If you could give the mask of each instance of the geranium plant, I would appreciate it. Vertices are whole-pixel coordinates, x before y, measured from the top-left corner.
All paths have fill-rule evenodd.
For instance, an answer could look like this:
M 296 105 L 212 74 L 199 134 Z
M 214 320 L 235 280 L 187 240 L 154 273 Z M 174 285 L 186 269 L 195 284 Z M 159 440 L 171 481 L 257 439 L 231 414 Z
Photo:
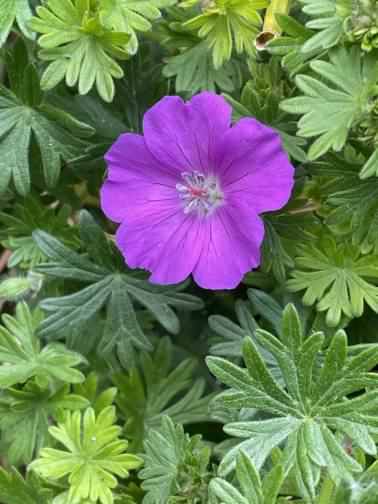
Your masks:
M 378 502 L 378 0 L 27 0 L 0 0 L 0 504 L 367 504 Z

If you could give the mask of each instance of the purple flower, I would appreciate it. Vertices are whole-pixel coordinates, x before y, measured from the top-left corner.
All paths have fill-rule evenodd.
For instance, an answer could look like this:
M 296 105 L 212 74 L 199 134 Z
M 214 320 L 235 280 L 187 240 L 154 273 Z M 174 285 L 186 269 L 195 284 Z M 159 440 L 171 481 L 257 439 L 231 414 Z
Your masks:
M 282 147 L 278 133 L 254 119 L 246 118 L 231 127 L 231 108 L 222 97 L 210 92 L 202 92 L 186 103 L 180 97 L 170 96 L 164 97 L 145 114 L 143 126 L 144 136 L 126 133 L 120 136 L 105 156 L 108 166 L 108 177 L 101 190 L 101 205 L 104 212 L 114 222 L 121 223 L 116 235 L 117 244 L 131 268 L 143 268 L 152 272 L 150 281 L 160 284 L 178 283 L 192 274 L 197 284 L 208 289 L 234 289 L 246 273 L 260 264 L 260 246 L 264 236 L 264 226 L 259 214 L 279 209 L 286 204 L 292 191 L 294 169 Z

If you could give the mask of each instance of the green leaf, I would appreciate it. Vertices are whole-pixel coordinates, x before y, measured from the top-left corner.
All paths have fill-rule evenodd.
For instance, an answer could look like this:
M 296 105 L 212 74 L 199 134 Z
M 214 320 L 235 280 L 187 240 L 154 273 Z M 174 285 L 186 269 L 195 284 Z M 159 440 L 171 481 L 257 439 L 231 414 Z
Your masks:
M 95 84 L 99 94 L 104 101 L 111 102 L 114 97 L 114 78 L 123 78 L 124 72 L 115 59 L 126 59 L 129 55 L 125 48 L 130 38 L 127 33 L 121 33 L 108 28 L 101 23 L 100 8 L 88 0 L 65 0 L 61 3 L 54 0 L 49 0 L 42 6 L 37 7 L 36 11 L 37 15 L 31 19 L 30 25 L 33 30 L 42 34 L 38 41 L 41 48 L 39 56 L 42 60 L 51 62 L 43 74 L 41 84 L 43 89 L 47 90 L 53 88 L 64 78 L 68 86 L 78 85 L 79 94 L 87 94 Z
M 84 382 L 74 385 L 74 392 L 88 400 L 96 415 L 100 413 L 104 409 L 109 406 L 112 406 L 116 396 L 118 392 L 115 387 L 109 387 L 104 390 L 100 391 L 99 388 L 99 381 L 98 377 L 93 370 L 86 378 Z
M 316 303 L 317 310 L 326 312 L 326 321 L 329 326 L 334 327 L 338 325 L 343 314 L 349 318 L 362 316 L 365 302 L 375 311 L 378 312 L 378 288 L 369 281 L 373 278 L 378 278 L 378 269 L 376 265 L 377 260 L 375 256 L 361 256 L 359 249 L 348 244 L 338 244 L 331 235 L 314 244 L 307 244 L 298 247 L 299 254 L 296 259 L 296 267 L 292 273 L 292 277 L 287 283 L 288 288 L 295 292 L 305 290 L 302 302 L 306 305 L 312 305 Z
M 378 176 L 378 149 L 376 149 L 373 153 L 368 159 L 361 170 L 360 174 L 360 178 L 363 179 L 363 180 L 373 176 Z
M 210 353 L 214 355 L 228 357 L 235 357 L 239 360 L 242 356 L 243 342 L 247 335 L 257 344 L 255 333 L 259 327 L 252 313 L 252 305 L 266 320 L 271 321 L 271 313 L 269 313 L 269 307 L 264 307 L 259 310 L 252 300 L 259 295 L 260 291 L 249 289 L 248 293 L 251 298 L 251 303 L 241 301 L 241 300 L 236 301 L 235 306 L 238 324 L 223 316 L 217 315 L 211 315 L 209 318 L 209 326 L 221 340 L 213 344 L 210 348 Z M 259 351 L 269 367 L 269 371 L 276 379 L 280 379 L 280 373 L 275 360 L 269 352 L 259 346 Z M 272 303 L 275 303 L 274 308 L 278 307 L 279 320 L 281 320 L 281 308 L 274 300 L 264 293 L 260 292 Z M 252 294 L 256 291 L 256 297 Z
M 25 480 L 16 470 L 8 471 L 1 468 L 0 471 L 0 502 L 4 504 L 50 504 L 52 496 L 52 491 L 42 488 L 38 480 L 29 474 Z
M 234 357 L 242 357 L 242 347 L 245 336 L 249 336 L 254 338 L 255 330 L 259 327 L 252 313 L 251 307 L 249 303 L 237 300 L 235 304 L 235 308 L 238 324 L 229 319 L 221 315 L 211 315 L 208 320 L 210 328 L 218 336 L 220 340 L 213 344 L 210 348 L 211 355 Z
M 201 440 L 200 436 L 191 437 L 184 433 L 182 425 L 175 425 L 169 417 L 165 417 L 160 428 L 149 432 L 144 444 L 145 451 L 144 460 L 144 467 L 139 473 L 139 477 L 143 480 L 142 487 L 146 494 L 143 500 L 144 504 L 167 504 L 171 498 L 177 497 L 177 502 L 207 502 L 208 482 L 211 475 L 209 468 L 210 456 L 210 450 Z
M 254 51 L 254 41 L 259 29 L 261 18 L 257 10 L 267 7 L 267 2 L 264 0 L 255 0 L 252 4 L 244 0 L 215 0 L 214 4 L 209 7 L 204 9 L 203 13 L 185 22 L 183 26 L 191 30 L 196 30 L 199 36 L 205 39 L 213 54 L 213 61 L 215 69 L 220 68 L 226 61 L 230 60 L 234 48 L 238 54 L 245 52 L 251 55 Z
M 330 84 L 326 84 L 316 78 L 306 75 L 297 76 L 296 83 L 305 96 L 290 98 L 281 102 L 281 108 L 287 112 L 303 115 L 298 124 L 298 135 L 305 137 L 318 137 L 311 147 L 308 155 L 310 160 L 316 159 L 330 150 L 339 151 L 344 147 L 351 129 L 361 121 L 369 111 L 369 101 L 375 93 L 375 86 L 377 79 L 377 62 L 375 58 L 369 57 L 362 59 L 358 48 L 347 49 L 340 48 L 330 52 L 330 62 L 318 61 L 311 63 L 311 67 L 321 78 L 325 78 Z
M 32 12 L 29 4 L 29 0 L 0 0 L 0 47 L 5 43 L 12 28 L 15 22 L 25 36 L 32 39 L 33 35 L 28 26 L 28 22 L 32 16 Z
M 130 451 L 137 452 L 142 449 L 144 436 L 152 429 L 160 427 L 163 416 L 169 415 L 174 422 L 182 424 L 191 424 L 209 420 L 208 404 L 212 396 L 208 395 L 204 396 L 205 382 L 199 378 L 194 380 L 194 372 L 197 366 L 195 361 L 191 359 L 184 360 L 173 368 L 173 346 L 168 338 L 163 338 L 158 344 L 154 353 L 141 352 L 136 367 L 130 369 L 127 374 L 118 374 L 114 376 L 113 380 L 118 390 L 117 405 L 125 422 L 125 435 L 130 441 Z
M 31 278 L 25 277 L 12 277 L 7 279 L 6 279 L 0 283 L 0 298 L 3 298 L 7 300 L 14 301 L 21 299 L 28 293 L 33 289 L 33 284 Z
M 32 166 L 30 162 L 30 153 L 31 145 L 35 143 L 38 147 L 41 163 L 46 184 L 50 188 L 56 185 L 60 175 L 62 160 L 67 162 L 76 157 L 85 144 L 67 129 L 67 120 L 64 124 L 55 117 L 52 121 L 49 111 L 49 105 L 43 102 L 44 95 L 32 103 L 18 87 L 14 89 L 19 91 L 19 95 L 0 84 L 0 193 L 5 192 L 12 178 L 17 192 L 24 196 L 30 191 L 32 174 Z M 23 72 L 24 81 L 27 87 L 38 91 L 39 87 L 36 81 L 36 70 L 32 65 L 28 65 Z M 64 117 L 71 122 L 76 121 L 65 112 Z M 88 129 L 85 134 L 87 137 Z
M 276 38 L 269 42 L 267 49 L 271 54 L 275 55 L 282 56 L 281 62 L 283 67 L 287 69 L 291 77 L 295 75 L 300 71 L 304 69 L 310 60 L 319 55 L 319 49 L 304 53 L 302 50 L 303 45 L 310 39 L 315 32 L 305 27 L 293 17 L 277 13 L 275 17 L 281 29 L 285 34 Z
M 309 496 L 312 501 L 315 497 L 317 480 L 316 482 L 316 471 L 312 463 L 309 454 L 311 447 L 307 445 L 303 432 L 306 426 L 306 422 L 299 430 L 297 434 L 296 461 L 295 470 L 299 485 L 305 495 Z
M 255 501 L 248 500 L 232 485 L 225 480 L 220 478 L 214 478 L 210 484 L 210 490 L 215 497 L 219 499 L 217 502 L 221 502 L 224 504 L 248 504 Z
M 96 416 L 93 410 L 89 408 L 83 413 L 78 412 L 68 413 L 64 422 L 49 428 L 50 435 L 62 445 L 63 449 L 43 448 L 38 459 L 32 462 L 30 469 L 35 471 L 42 476 L 54 480 L 59 480 L 67 475 L 70 487 L 67 500 L 84 499 L 97 500 L 103 504 L 113 504 L 112 490 L 118 485 L 117 477 L 128 478 L 130 470 L 139 468 L 143 460 L 135 455 L 126 453 L 127 442 L 120 439 L 121 428 L 115 425 L 115 409 L 111 406 L 104 409 Z
M 192 295 L 179 293 L 186 286 L 164 287 L 151 284 L 134 272 L 128 271 L 123 260 L 114 248 L 110 247 L 102 230 L 94 221 L 88 212 L 82 211 L 80 215 L 80 223 L 81 233 L 86 235 L 90 259 L 72 251 L 50 235 L 42 231 L 35 232 L 33 235 L 40 249 L 52 261 L 38 266 L 37 271 L 59 278 L 77 279 L 90 285 L 72 294 L 42 300 L 41 307 L 50 314 L 43 322 L 40 329 L 40 335 L 46 335 L 61 331 L 67 328 L 79 327 L 106 306 L 106 321 L 104 334 L 101 346 L 102 352 L 109 354 L 115 347 L 124 367 L 133 367 L 136 358 L 135 349 L 152 350 L 152 345 L 142 330 L 136 314 L 135 302 L 145 307 L 164 328 L 175 335 L 180 329 L 179 320 L 171 306 L 189 310 L 202 309 L 202 301 Z M 91 230 L 90 235 L 84 231 L 88 226 Z
M 100 0 L 100 15 L 103 25 L 112 29 L 120 33 L 126 33 L 130 35 L 130 40 L 127 45 L 127 49 L 131 54 L 135 54 L 138 49 L 138 45 L 137 32 L 143 32 L 151 30 L 152 26 L 151 22 L 156 20 L 161 17 L 160 9 L 174 4 L 177 0 L 154 0 L 150 1 L 142 0 Z
M 361 160 L 352 159 L 348 157 L 329 154 L 324 161 L 315 164 L 312 171 L 319 181 L 327 176 L 327 184 L 322 185 L 322 197 L 329 208 L 326 223 L 332 232 L 359 248 L 362 254 L 378 254 L 378 234 L 377 230 L 378 214 L 378 184 L 375 177 L 364 180 L 360 180 L 359 173 L 363 165 Z
M 252 60 L 249 64 L 250 71 L 252 76 L 246 83 L 243 88 L 240 101 L 237 101 L 232 97 L 227 94 L 224 95 L 227 100 L 233 106 L 233 115 L 236 121 L 244 117 L 254 117 L 260 121 L 276 129 L 281 136 L 283 146 L 293 158 L 303 161 L 307 158 L 301 146 L 305 144 L 305 140 L 294 137 L 295 125 L 290 119 L 289 115 L 281 111 L 279 107 L 282 100 L 292 93 L 284 79 L 284 75 L 279 58 L 272 58 L 269 63 L 257 63 Z M 266 233 L 270 231 L 267 225 Z
M 360 475 L 355 477 L 351 480 L 344 479 L 336 486 L 331 484 L 329 479 L 325 480 L 322 497 L 317 504 L 327 504 L 332 498 L 332 503 L 337 504 L 351 504 L 355 503 L 362 504 L 373 504 L 377 501 L 378 493 L 377 477 L 376 476 L 377 464 L 374 463 Z
M 297 430 L 301 423 L 299 419 L 287 417 L 289 418 L 277 418 L 263 421 L 241 422 L 230 423 L 225 428 L 225 432 L 233 436 L 246 439 L 229 451 L 220 464 L 219 471 L 220 475 L 227 475 L 235 466 L 235 461 L 238 454 L 242 450 L 252 459 L 257 469 L 260 469 L 274 448 L 286 440 L 289 435 Z
M 276 504 L 279 491 L 283 481 L 284 474 L 281 466 L 278 465 L 268 473 L 262 482 L 260 476 L 252 461 L 245 452 L 241 451 L 237 458 L 236 467 L 236 474 L 240 489 L 225 480 L 221 478 L 215 478 L 210 481 L 209 492 L 219 499 L 215 501 L 224 504 Z
M 63 411 L 85 408 L 89 402 L 84 398 L 69 392 L 69 386 L 65 386 L 57 390 L 42 389 L 29 381 L 23 389 L 10 389 L 2 394 L 0 401 L 0 427 L 3 442 L 7 448 L 7 457 L 11 464 L 30 463 L 40 449 L 47 444 L 49 426 L 52 420 L 59 418 Z
M 329 383 L 332 383 L 336 381 L 339 373 L 345 364 L 347 348 L 347 338 L 345 332 L 340 329 L 334 336 L 328 349 L 319 378 L 317 392 L 320 396 L 325 393 L 329 387 Z
M 239 454 L 243 451 L 251 458 L 257 469 L 261 468 L 276 446 L 283 445 L 282 467 L 286 475 L 292 468 L 302 495 L 310 500 L 315 498 L 321 468 L 326 467 L 333 481 L 352 477 L 352 473 L 362 471 L 361 465 L 345 451 L 342 440 L 345 435 L 367 454 L 376 454 L 376 448 L 373 438 L 377 424 L 370 418 L 370 412 L 375 411 L 377 400 L 376 388 L 377 380 L 375 375 L 366 371 L 374 368 L 378 360 L 378 346 L 360 351 L 354 356 L 348 357 L 345 334 L 339 331 L 331 338 L 330 345 L 324 355 L 322 350 L 324 339 L 323 333 L 313 333 L 305 337 L 295 308 L 289 305 L 284 311 L 280 339 L 261 329 L 257 329 L 255 335 L 258 342 L 276 358 L 286 387 L 272 376 L 252 340 L 247 338 L 242 352 L 246 368 L 241 368 L 223 359 L 212 357 L 207 359 L 210 370 L 220 382 L 231 388 L 215 397 L 214 406 L 221 405 L 229 411 L 236 410 L 240 414 L 248 408 L 257 408 L 262 416 L 261 420 L 244 420 L 227 424 L 224 428 L 225 432 L 243 440 L 233 443 L 221 462 L 218 472 L 224 476 L 234 469 Z M 348 396 L 358 393 L 354 398 Z M 228 486 L 223 484 L 222 489 Z
M 280 332 L 282 324 L 282 314 L 283 308 L 277 301 L 274 297 L 268 294 L 262 290 L 256 289 L 248 289 L 247 294 L 253 308 L 260 315 L 269 322 L 272 327 L 278 332 Z
M 8 261 L 8 267 L 20 267 L 24 269 L 33 269 L 40 263 L 46 261 L 46 256 L 41 252 L 32 236 L 33 231 L 37 229 L 42 229 L 61 239 L 66 244 L 77 248 L 79 241 L 77 234 L 76 229 L 67 222 L 71 214 L 71 208 L 65 205 L 57 208 L 51 208 L 45 205 L 42 200 L 34 196 L 30 195 L 13 203 L 12 208 L 7 211 L 0 212 L 0 221 L 2 225 L 0 232 L 0 240 L 2 245 L 13 252 Z
M 0 327 L 0 388 L 8 388 L 18 383 L 23 384 L 30 378 L 35 377 L 39 383 L 46 383 L 57 380 L 68 383 L 76 383 L 84 380 L 84 376 L 75 367 L 84 361 L 83 357 L 59 344 L 51 343 L 41 348 L 40 342 L 36 334 L 42 319 L 40 310 L 31 313 L 26 303 L 18 303 L 16 310 L 16 318 L 8 315 L 3 315 L 2 320 L 5 327 Z
M 302 48 L 303 53 L 307 53 L 316 50 L 325 50 L 337 45 L 344 36 L 344 22 L 346 18 L 352 14 L 352 2 L 349 0 L 339 0 L 335 1 L 329 0 L 300 0 L 304 5 L 302 9 L 304 13 L 314 18 L 306 23 L 306 27 L 311 29 L 320 30 L 308 40 L 305 43 Z
M 265 392 L 277 400 L 291 406 L 290 396 L 283 392 L 281 388 L 277 386 L 276 380 L 267 368 L 265 363 L 251 338 L 245 338 L 243 346 L 243 354 L 246 366 L 250 375 L 261 382 L 262 385 Z
M 177 55 L 169 57 L 163 71 L 164 77 L 175 77 L 175 88 L 177 93 L 188 91 L 192 94 L 205 90 L 212 91 L 219 89 L 230 92 L 234 90 L 235 86 L 236 76 L 239 71 L 237 63 L 232 61 L 226 63 L 219 68 L 215 68 L 212 61 L 210 52 L 205 41 L 196 44 Z

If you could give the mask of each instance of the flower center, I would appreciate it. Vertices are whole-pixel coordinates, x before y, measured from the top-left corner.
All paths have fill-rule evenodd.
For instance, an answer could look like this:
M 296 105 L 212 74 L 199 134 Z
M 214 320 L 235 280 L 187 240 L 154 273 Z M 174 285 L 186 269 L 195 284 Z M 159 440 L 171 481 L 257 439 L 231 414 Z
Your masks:
M 184 183 L 179 183 L 175 186 L 183 203 L 184 209 L 184 213 L 196 212 L 199 216 L 208 216 L 218 207 L 224 203 L 224 196 L 219 184 L 218 179 L 213 175 L 205 175 L 197 171 L 190 172 L 185 172 L 181 173 Z

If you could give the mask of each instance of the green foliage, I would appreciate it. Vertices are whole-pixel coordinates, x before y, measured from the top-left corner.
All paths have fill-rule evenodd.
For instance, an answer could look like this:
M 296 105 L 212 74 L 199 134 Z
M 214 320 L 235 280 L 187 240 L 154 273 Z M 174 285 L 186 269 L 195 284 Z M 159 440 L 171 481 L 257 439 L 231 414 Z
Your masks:
M 248 289 L 249 302 L 238 300 L 235 304 L 235 310 L 238 323 L 237 324 L 231 320 L 221 315 L 211 315 L 209 318 L 209 325 L 212 330 L 217 336 L 209 350 L 210 354 L 223 357 L 234 358 L 239 363 L 243 354 L 243 342 L 246 337 L 252 338 L 262 355 L 272 374 L 278 379 L 282 376 L 275 360 L 269 352 L 258 344 L 256 338 L 256 331 L 260 326 L 256 320 L 258 312 L 267 321 L 269 325 L 279 330 L 281 324 L 282 310 L 281 306 L 270 296 L 258 290 Z
M 126 47 L 130 37 L 127 33 L 114 31 L 101 23 L 103 17 L 95 3 L 88 0 L 48 0 L 45 5 L 37 7 L 37 16 L 33 17 L 29 26 L 35 31 L 42 34 L 38 41 L 41 48 L 39 55 L 41 60 L 50 62 L 43 75 L 41 83 L 43 90 L 51 89 L 64 79 L 68 86 L 78 85 L 79 94 L 87 94 L 95 86 L 102 99 L 108 102 L 113 100 L 115 91 L 113 78 L 120 79 L 125 74 L 116 59 L 124 60 L 128 58 Z
M 374 176 L 378 176 L 378 149 L 376 149 L 368 159 L 363 167 L 361 171 L 360 176 L 361 179 L 365 179 Z
M 41 229 L 61 239 L 64 243 L 76 247 L 78 243 L 78 239 L 73 226 L 69 225 L 68 221 L 72 211 L 70 207 L 66 205 L 56 208 L 43 205 L 42 201 L 31 195 L 22 200 L 17 200 L 12 207 L 12 213 L 6 212 L 0 212 L 0 222 L 3 226 L 0 232 L 0 240 L 2 245 L 13 252 L 8 261 L 8 267 L 12 268 L 16 266 L 27 269 L 36 267 L 40 263 L 46 260 L 46 256 L 41 252 L 31 234 L 37 229 Z
M 182 360 L 177 366 L 173 367 L 173 346 L 168 338 L 164 338 L 158 344 L 153 355 L 146 352 L 141 352 L 137 365 L 126 374 L 118 374 L 113 378 L 119 392 L 116 402 L 126 422 L 125 427 L 125 437 L 130 440 L 130 451 L 137 452 L 141 450 L 145 436 L 152 428 L 159 428 L 163 416 L 169 415 L 175 423 L 186 424 L 209 420 L 208 407 L 210 396 L 203 397 L 205 386 L 204 379 L 194 379 L 194 372 L 197 368 L 197 363 L 192 359 Z
M 194 93 L 204 90 L 216 91 L 218 89 L 230 92 L 240 87 L 241 75 L 241 66 L 238 60 L 227 61 L 219 68 L 214 67 L 211 48 L 209 48 L 207 41 L 203 40 L 192 31 L 186 27 L 186 23 L 190 18 L 191 13 L 177 7 L 167 8 L 167 13 L 163 21 L 159 23 L 155 32 L 162 44 L 169 52 L 163 71 L 163 76 L 175 79 L 175 88 L 177 93 L 186 92 Z
M 62 344 L 52 343 L 42 346 L 37 334 L 42 318 L 42 313 L 37 309 L 32 313 L 25 303 L 18 303 L 16 310 L 16 316 L 2 315 L 4 326 L 0 327 L 0 387 L 2 391 L 0 398 L 0 429 L 3 445 L 7 447 L 7 457 L 11 463 L 30 462 L 48 439 L 48 428 L 51 420 L 59 418 L 63 411 L 84 408 L 89 402 L 83 397 L 71 393 L 69 384 L 83 382 L 84 375 L 74 367 L 86 361 L 82 356 L 69 350 Z
M 67 414 L 64 422 L 55 427 L 50 427 L 49 432 L 65 449 L 43 448 L 40 453 L 40 457 L 31 464 L 30 468 L 43 476 L 52 480 L 59 480 L 68 476 L 69 489 L 67 502 L 73 503 L 81 499 L 104 504 L 112 504 L 114 500 L 112 490 L 119 484 L 116 476 L 125 478 L 129 476 L 129 471 L 137 468 L 142 464 L 142 460 L 135 455 L 126 453 L 127 442 L 120 439 L 121 428 L 115 425 L 116 417 L 114 407 L 107 407 L 96 416 L 92 408 L 88 408 L 83 414 L 76 412 Z
M 38 285 L 33 285 L 33 280 L 29 277 L 25 277 L 22 276 L 18 277 L 14 277 L 6 279 L 0 283 L 0 297 L 7 300 L 14 301 L 19 300 L 26 296 L 29 292 L 34 290 L 35 287 L 38 291 Z
M 295 138 L 295 123 L 291 122 L 291 117 L 280 109 L 280 103 L 285 97 L 290 96 L 291 92 L 290 88 L 285 78 L 284 73 L 280 67 L 278 59 L 273 58 L 269 64 L 263 63 L 250 63 L 250 69 L 252 76 L 251 80 L 247 81 L 242 91 L 240 102 L 225 94 L 226 99 L 232 104 L 235 119 L 237 120 L 243 117 L 254 117 L 260 121 L 273 127 L 280 133 L 285 150 L 295 159 L 305 162 L 306 156 L 302 148 L 305 143 L 304 139 Z
M 143 501 L 144 504 L 206 504 L 208 500 L 208 482 L 211 475 L 209 466 L 211 450 L 201 440 L 201 436 L 191 437 L 185 433 L 181 425 L 175 425 L 169 417 L 164 417 L 161 427 L 148 433 L 145 444 L 144 467 L 139 474 L 143 481 L 142 487 L 147 493 Z
M 271 272 L 279 283 L 284 284 L 287 278 L 288 272 L 294 267 L 294 254 L 298 241 L 306 243 L 316 238 L 320 223 L 316 216 L 313 213 L 311 208 L 306 208 L 301 200 L 293 200 L 290 205 L 285 211 L 265 216 L 264 221 L 266 234 L 262 249 L 262 261 L 261 270 L 268 273 Z
M 29 4 L 29 0 L 0 0 L 0 47 L 5 43 L 12 28 L 16 20 L 18 26 L 26 37 L 32 38 L 33 36 L 28 26 L 28 22 L 32 16 L 32 12 Z
M 57 380 L 68 383 L 76 383 L 84 380 L 84 375 L 73 367 L 83 362 L 82 356 L 66 349 L 62 344 L 50 343 L 41 349 L 40 342 L 36 334 L 42 319 L 42 313 L 38 310 L 31 313 L 26 303 L 18 303 L 16 310 L 16 318 L 8 315 L 3 315 L 2 320 L 5 327 L 0 327 L 0 388 L 8 388 L 18 383 L 24 383 L 34 376 L 37 382 L 43 385 L 51 381 Z
M 32 175 L 30 160 L 30 152 L 32 145 L 37 144 L 46 186 L 51 188 L 57 184 L 60 175 L 62 160 L 66 162 L 76 157 L 85 144 L 76 137 L 92 135 L 93 131 L 89 126 L 76 120 L 73 116 L 49 104 L 45 96 L 40 90 L 37 71 L 33 65 L 29 65 L 22 55 L 13 62 L 9 61 L 12 90 L 0 85 L 0 194 L 6 190 L 12 179 L 17 192 L 24 196 L 30 191 Z
M 292 277 L 287 283 L 288 288 L 294 292 L 306 290 L 303 299 L 304 304 L 309 306 L 316 303 L 317 310 L 326 312 L 326 321 L 331 326 L 337 326 L 344 314 L 347 318 L 361 317 L 366 302 L 376 313 L 378 310 L 378 288 L 368 280 L 378 278 L 377 257 L 373 255 L 362 256 L 358 248 L 348 243 L 337 243 L 332 236 L 324 236 L 316 243 L 309 243 L 298 247 L 298 255 L 296 259 L 296 267 L 292 272 Z
M 161 17 L 160 9 L 174 4 L 176 0 L 154 0 L 150 1 L 146 0 L 100 0 L 100 17 L 103 25 L 112 29 L 119 33 L 126 33 L 130 35 L 130 40 L 127 45 L 128 51 L 132 54 L 136 53 L 138 49 L 138 45 L 137 32 L 145 32 L 151 30 L 152 26 L 151 22 L 155 21 Z
M 265 0 L 0 0 L 0 331 L 0 504 L 377 504 L 378 500 L 377 446 L 378 438 L 378 336 L 378 0 Z M 236 290 L 207 291 L 189 280 L 176 286 L 150 284 L 147 272 L 130 269 L 115 245 L 115 224 L 104 217 L 99 196 L 106 168 L 105 153 L 121 133 L 142 133 L 145 112 L 166 95 L 179 95 L 185 100 L 203 90 L 221 94 L 233 108 L 233 122 L 252 117 L 276 130 L 295 169 L 295 186 L 286 207 L 262 215 L 265 231 L 259 266 L 246 274 Z M 270 144 L 262 139 L 255 147 L 271 162 Z M 256 34 L 268 33 L 266 44 L 256 45 Z M 182 149 L 192 140 L 184 135 Z
M 210 484 L 210 492 L 211 496 L 216 496 L 218 500 L 214 500 L 223 504 L 276 504 L 279 491 L 283 482 L 284 474 L 281 466 L 277 465 L 272 471 L 265 476 L 264 481 L 261 481 L 260 475 L 247 455 L 241 451 L 237 458 L 236 467 L 236 475 L 241 492 L 231 484 L 222 478 L 214 478 Z
M 175 77 L 175 87 L 177 92 L 189 91 L 193 94 L 203 90 L 213 90 L 219 89 L 230 92 L 234 90 L 235 73 L 237 73 L 237 65 L 232 62 L 227 62 L 219 68 L 215 68 L 211 59 L 211 54 L 208 49 L 206 42 L 201 42 L 187 48 L 180 54 L 173 56 L 168 59 L 163 72 L 166 77 Z
M 219 468 L 221 476 L 227 474 L 235 467 L 237 454 L 243 449 L 253 461 L 257 468 L 261 467 L 276 446 L 285 443 L 283 462 L 285 474 L 293 466 L 301 493 L 309 499 L 314 499 L 321 468 L 326 468 L 334 481 L 347 478 L 349 474 L 362 471 L 362 467 L 343 447 L 343 436 L 347 436 L 355 446 L 373 456 L 376 452 L 376 446 L 372 435 L 376 434 L 377 423 L 374 414 L 377 401 L 377 375 L 367 372 L 378 363 L 378 349 L 376 345 L 348 358 L 346 334 L 341 329 L 335 334 L 323 356 L 321 350 L 324 343 L 324 334 L 317 332 L 305 339 L 298 315 L 292 304 L 284 310 L 280 340 L 261 328 L 256 330 L 256 340 L 274 356 L 282 373 L 285 387 L 281 386 L 270 372 L 252 339 L 246 338 L 243 348 L 243 355 L 246 368 L 241 368 L 221 358 L 209 357 L 208 364 L 211 371 L 219 380 L 231 388 L 220 394 L 215 400 L 226 408 L 239 410 L 244 407 L 254 407 L 273 417 L 261 420 L 235 422 L 225 426 L 225 432 L 244 440 L 229 451 L 223 459 Z M 359 396 L 347 397 L 359 391 Z
M 302 52 L 310 52 L 314 50 L 321 50 L 328 49 L 335 46 L 344 36 L 344 20 L 352 13 L 352 0 L 300 0 L 304 4 L 303 12 L 314 19 L 306 23 L 306 27 L 311 29 L 320 30 L 302 45 Z
M 234 48 L 238 54 L 245 52 L 251 55 L 254 51 L 254 39 L 257 34 L 261 19 L 258 10 L 266 7 L 268 3 L 264 0 L 254 0 L 251 2 L 244 0 L 214 0 L 204 8 L 202 13 L 186 22 L 184 26 L 189 29 L 198 31 L 198 35 L 205 39 L 213 54 L 213 61 L 215 69 L 220 68 L 226 61 L 230 60 Z
M 325 84 L 316 78 L 306 75 L 297 75 L 296 80 L 297 86 L 305 95 L 284 100 L 281 104 L 282 109 L 288 112 L 303 115 L 298 123 L 298 135 L 305 137 L 319 137 L 310 147 L 308 157 L 313 160 L 330 150 L 339 151 L 344 147 L 351 129 L 355 127 L 371 110 L 371 100 L 377 93 L 377 73 L 378 63 L 374 57 L 369 57 L 362 59 L 358 48 L 353 48 L 349 51 L 343 48 L 339 48 L 330 53 L 330 62 L 318 60 L 310 63 L 311 69 L 321 77 L 327 80 L 330 84 Z
M 378 48 L 378 4 L 376 0 L 360 0 L 352 2 L 351 11 L 351 15 L 347 18 L 346 31 L 349 39 L 360 42 L 362 50 L 369 52 L 377 48 Z
M 6 448 L 7 457 L 11 464 L 29 463 L 47 442 L 48 438 L 48 429 L 52 420 L 59 419 L 64 411 L 85 408 L 89 401 L 75 394 L 70 394 L 70 386 L 41 388 L 32 382 L 28 382 L 22 389 L 9 389 L 0 396 L 0 431 L 2 435 L 2 442 Z
M 318 50 L 313 50 L 309 52 L 302 51 L 302 47 L 312 36 L 314 32 L 304 26 L 294 18 L 287 15 L 280 14 L 276 14 L 276 19 L 284 34 L 270 41 L 267 48 L 270 53 L 281 56 L 281 65 L 288 70 L 291 77 L 306 68 L 308 61 L 318 55 Z
M 326 159 L 312 166 L 312 173 L 322 185 L 322 198 L 327 206 L 326 222 L 330 229 L 338 235 L 343 236 L 345 240 L 350 240 L 353 245 L 359 248 L 362 254 L 372 253 L 377 255 L 378 249 L 378 236 L 376 223 L 378 219 L 378 185 L 375 178 L 361 181 L 360 177 L 362 162 L 353 156 L 347 154 L 344 156 L 328 155 Z
M 118 392 L 118 390 L 114 387 L 110 387 L 100 391 L 99 386 L 99 381 L 98 377 L 95 372 L 91 372 L 86 378 L 83 382 L 74 385 L 74 392 L 84 398 L 88 400 L 91 407 L 94 411 L 96 415 L 100 413 L 103 409 L 113 405 L 114 400 Z
M 45 489 L 41 486 L 38 480 L 32 475 L 28 475 L 26 480 L 15 470 L 7 472 L 3 469 L 0 469 L 0 502 L 3 504 L 50 504 L 51 500 L 51 490 Z
M 180 293 L 184 286 L 163 287 L 150 284 L 135 272 L 125 272 L 126 268 L 123 260 L 106 238 L 100 227 L 87 212 L 83 211 L 80 218 L 80 233 L 86 244 L 89 257 L 84 256 L 68 248 L 53 237 L 42 231 L 35 232 L 33 235 L 42 252 L 51 260 L 38 266 L 37 271 L 60 278 L 74 279 L 90 285 L 72 294 L 43 300 L 41 307 L 50 314 L 41 324 L 40 334 L 44 335 L 61 331 L 68 327 L 79 327 L 88 321 L 105 306 L 107 315 L 103 339 L 101 345 L 102 351 L 106 354 L 116 348 L 120 359 L 126 367 L 132 366 L 135 361 L 135 349 L 152 350 L 152 345 L 140 326 L 133 302 L 137 302 L 147 308 L 160 324 L 171 333 L 175 334 L 180 330 L 179 320 L 171 306 L 179 307 L 188 310 L 195 310 L 202 307 L 202 302 L 192 295 Z
M 334 490 L 332 496 L 334 504 L 373 504 L 377 501 L 378 493 L 377 464 L 375 461 L 363 474 L 351 481 L 342 481 Z M 323 504 L 322 500 L 319 504 Z
M 255 338 L 255 331 L 259 326 L 252 314 L 251 306 L 246 302 L 239 300 L 235 303 L 235 310 L 238 324 L 221 315 L 211 315 L 209 318 L 209 327 L 217 334 L 218 338 L 210 348 L 210 352 L 214 355 L 241 358 L 243 341 L 246 336 Z

